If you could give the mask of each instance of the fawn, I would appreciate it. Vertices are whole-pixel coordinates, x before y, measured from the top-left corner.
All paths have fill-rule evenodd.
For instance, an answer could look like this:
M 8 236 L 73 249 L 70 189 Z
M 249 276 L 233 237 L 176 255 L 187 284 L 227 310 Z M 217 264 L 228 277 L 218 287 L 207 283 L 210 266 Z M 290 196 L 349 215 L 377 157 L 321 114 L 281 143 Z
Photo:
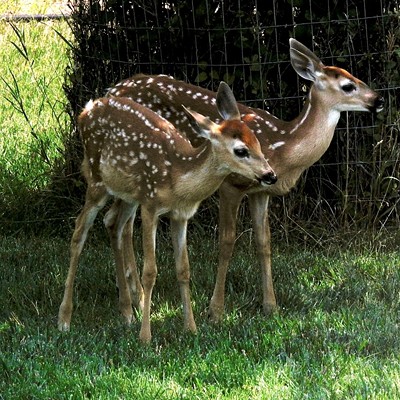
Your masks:
M 71 260 L 62 303 L 59 311 L 58 326 L 60 330 L 69 330 L 71 322 L 73 286 L 79 258 L 89 230 L 97 214 L 111 196 L 115 199 L 114 205 L 105 216 L 105 222 L 110 234 L 111 242 L 116 261 L 117 279 L 119 290 L 119 308 L 127 323 L 131 324 L 133 317 L 130 292 L 125 275 L 127 258 L 121 249 L 126 248 L 124 230 L 130 233 L 138 206 L 141 206 L 144 264 L 142 277 L 143 297 L 140 301 L 143 311 L 140 339 L 144 343 L 151 341 L 150 318 L 151 297 L 157 274 L 155 247 L 157 223 L 160 215 L 169 213 L 177 274 L 183 304 L 184 327 L 191 332 L 197 332 L 191 306 L 189 286 L 190 273 L 186 242 L 187 220 L 194 215 L 201 201 L 215 192 L 226 177 L 233 172 L 244 176 L 248 180 L 262 186 L 275 183 L 276 175 L 265 159 L 256 136 L 240 117 L 235 98 L 227 85 L 221 82 L 216 99 L 216 107 L 225 120 L 218 125 L 199 113 L 183 108 L 196 134 L 204 141 L 197 149 L 169 122 L 154 112 L 128 98 L 107 97 L 88 102 L 78 119 L 78 125 L 84 148 L 83 173 L 87 183 L 85 204 L 77 219 L 71 242 Z M 248 115 L 245 120 L 253 117 Z
M 284 195 L 295 185 L 303 171 L 320 159 L 331 143 L 341 112 L 350 111 L 378 112 L 383 109 L 384 99 L 364 83 L 345 70 L 334 66 L 325 66 L 315 54 L 295 39 L 290 39 L 290 52 L 291 64 L 299 76 L 312 82 L 307 99 L 300 114 L 291 121 L 282 121 L 264 110 L 237 105 L 241 114 L 254 114 L 255 118 L 247 123 L 254 131 L 261 144 L 262 151 L 279 178 L 275 185 L 264 186 L 256 185 L 251 181 L 236 174 L 229 175 L 219 189 L 219 262 L 216 282 L 208 313 L 212 321 L 218 322 L 223 317 L 226 274 L 233 250 L 236 236 L 236 222 L 239 206 L 245 195 L 248 197 L 258 255 L 258 260 L 262 272 L 263 308 L 266 315 L 274 311 L 277 307 L 273 284 L 271 265 L 271 240 L 268 213 L 269 200 L 271 196 Z M 193 131 L 181 106 L 183 104 L 214 119 L 219 118 L 215 108 L 215 93 L 197 86 L 180 81 L 164 75 L 154 76 L 138 75 L 119 82 L 108 91 L 109 95 L 132 98 L 157 112 L 169 120 L 195 144 L 202 143 L 198 136 L 193 136 Z M 125 248 L 126 255 L 132 250 Z

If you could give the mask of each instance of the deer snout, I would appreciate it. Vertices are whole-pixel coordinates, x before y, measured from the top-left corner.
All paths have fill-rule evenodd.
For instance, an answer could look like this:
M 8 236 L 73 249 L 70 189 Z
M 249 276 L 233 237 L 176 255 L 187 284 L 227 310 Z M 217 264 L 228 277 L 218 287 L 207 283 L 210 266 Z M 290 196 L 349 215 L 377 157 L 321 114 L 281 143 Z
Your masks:
M 269 172 L 264 174 L 259 178 L 258 178 L 260 183 L 263 185 L 271 185 L 276 183 L 277 182 L 277 178 L 276 174 L 272 171 Z
M 381 96 L 380 96 L 376 98 L 372 107 L 371 106 L 371 111 L 375 112 L 379 112 L 383 110 L 384 102 L 384 98 Z

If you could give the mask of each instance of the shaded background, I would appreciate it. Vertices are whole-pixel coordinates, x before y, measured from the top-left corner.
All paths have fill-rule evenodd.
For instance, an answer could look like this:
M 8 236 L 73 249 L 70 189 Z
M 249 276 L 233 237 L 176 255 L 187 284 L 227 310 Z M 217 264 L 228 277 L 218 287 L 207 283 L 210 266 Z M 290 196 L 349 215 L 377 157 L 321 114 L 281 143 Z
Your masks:
M 385 111 L 376 116 L 365 113 L 343 113 L 330 148 L 320 161 L 306 171 L 294 190 L 287 197 L 274 199 L 271 206 L 272 226 L 285 234 L 297 232 L 299 237 L 329 235 L 338 230 L 366 231 L 391 234 L 398 231 L 400 218 L 399 187 L 399 167 L 400 151 L 398 143 L 399 119 L 399 45 L 400 31 L 398 1 L 381 0 L 372 2 L 365 0 L 344 1 L 276 0 L 189 0 L 153 1 L 137 0 L 73 0 L 71 4 L 71 23 L 76 42 L 71 54 L 74 66 L 68 73 L 66 89 L 73 121 L 88 99 L 103 95 L 107 87 L 136 73 L 167 74 L 212 90 L 224 79 L 231 86 L 238 101 L 267 110 L 280 118 L 292 119 L 300 112 L 309 84 L 298 77 L 289 62 L 289 38 L 294 37 L 315 52 L 325 64 L 343 67 L 386 97 Z M 69 198 L 82 198 L 84 190 L 79 172 L 82 155 L 78 136 L 74 130 L 66 137 L 67 149 L 62 170 L 58 171 L 55 186 Z M 196 219 L 204 226 L 216 226 L 216 197 L 204 202 Z M 248 213 L 245 205 L 240 213 Z

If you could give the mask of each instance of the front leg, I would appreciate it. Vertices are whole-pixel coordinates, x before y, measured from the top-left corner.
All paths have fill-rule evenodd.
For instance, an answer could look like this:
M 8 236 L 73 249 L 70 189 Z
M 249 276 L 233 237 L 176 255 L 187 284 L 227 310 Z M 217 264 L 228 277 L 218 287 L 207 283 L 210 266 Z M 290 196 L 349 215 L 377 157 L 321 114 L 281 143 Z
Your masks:
M 209 317 L 212 322 L 220 322 L 223 316 L 224 312 L 225 285 L 227 272 L 230 260 L 232 256 L 234 246 L 236 237 L 236 222 L 238 210 L 243 197 L 243 193 L 227 183 L 223 183 L 219 190 L 219 195 L 220 199 L 219 204 L 219 260 L 216 281 L 209 307 Z
M 174 252 L 175 258 L 177 279 L 179 284 L 183 306 L 184 324 L 184 328 L 195 334 L 197 331 L 192 309 L 190 297 L 190 290 L 189 286 L 190 278 L 190 269 L 188 257 L 186 237 L 187 233 L 187 220 L 175 220 L 171 218 L 171 235 L 174 248 Z
M 150 317 L 151 309 L 151 303 L 152 291 L 155 284 L 157 273 L 157 269 L 155 253 L 156 239 L 156 234 L 158 218 L 155 213 L 143 206 L 141 207 L 142 227 L 142 237 L 143 249 L 144 263 L 142 277 L 142 282 L 144 294 L 143 305 L 143 314 L 141 328 L 139 337 L 142 342 L 146 344 L 150 343 L 151 339 Z
M 271 239 L 269 223 L 268 210 L 269 197 L 267 193 L 263 192 L 249 194 L 249 206 L 252 218 L 253 229 L 255 233 L 255 237 L 257 248 L 257 252 L 262 274 L 263 307 L 264 312 L 267 316 L 277 310 L 277 306 L 273 284 L 271 264 Z

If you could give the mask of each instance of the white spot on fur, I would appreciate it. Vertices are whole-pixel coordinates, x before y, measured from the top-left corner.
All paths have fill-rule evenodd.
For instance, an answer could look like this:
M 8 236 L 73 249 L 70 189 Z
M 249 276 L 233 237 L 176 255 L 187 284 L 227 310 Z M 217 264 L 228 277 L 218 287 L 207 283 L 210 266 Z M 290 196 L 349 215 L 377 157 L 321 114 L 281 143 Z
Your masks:
M 269 149 L 274 150 L 284 145 L 286 143 L 283 141 L 279 141 L 277 142 L 276 142 L 272 144 L 269 145 Z

